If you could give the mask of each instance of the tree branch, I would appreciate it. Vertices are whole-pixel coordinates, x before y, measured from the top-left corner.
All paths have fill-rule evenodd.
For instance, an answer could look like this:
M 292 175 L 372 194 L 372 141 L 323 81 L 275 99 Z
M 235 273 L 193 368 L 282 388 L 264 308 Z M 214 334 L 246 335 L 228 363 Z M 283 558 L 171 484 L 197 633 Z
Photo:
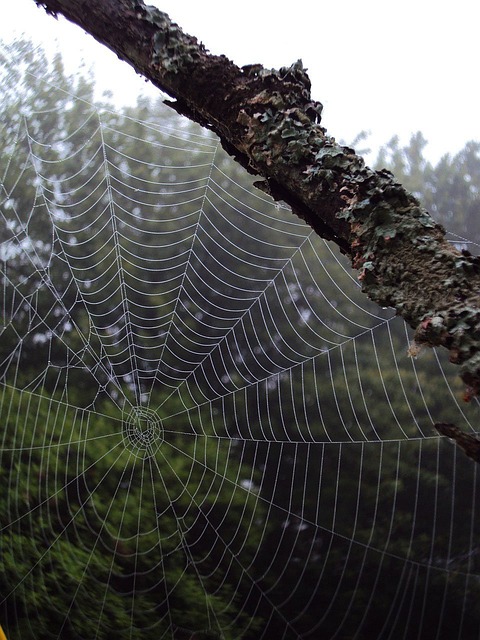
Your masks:
M 458 447 L 462 449 L 465 454 L 476 462 L 480 464 L 480 439 L 474 435 L 465 433 L 454 424 L 446 423 L 435 423 L 434 426 L 438 432 L 454 441 Z
M 300 61 L 287 68 L 272 71 L 256 64 L 240 68 L 224 56 L 211 55 L 197 39 L 184 33 L 166 14 L 137 0 L 33 0 L 53 15 L 61 14 L 87 31 L 175 100 L 168 103 L 173 109 L 217 133 L 227 151 L 251 173 L 263 176 L 264 182 L 258 185 L 277 199 L 282 199 L 321 236 L 337 243 L 341 251 L 349 256 L 367 295 L 381 306 L 391 306 L 416 330 L 415 341 L 430 346 L 441 345 L 449 349 L 451 361 L 459 365 L 461 377 L 468 386 L 466 398 L 480 394 L 480 259 L 465 251 L 459 252 L 445 240 L 445 232 L 387 170 L 371 171 L 351 148 L 338 145 L 320 124 L 322 105 L 311 98 L 310 82 Z

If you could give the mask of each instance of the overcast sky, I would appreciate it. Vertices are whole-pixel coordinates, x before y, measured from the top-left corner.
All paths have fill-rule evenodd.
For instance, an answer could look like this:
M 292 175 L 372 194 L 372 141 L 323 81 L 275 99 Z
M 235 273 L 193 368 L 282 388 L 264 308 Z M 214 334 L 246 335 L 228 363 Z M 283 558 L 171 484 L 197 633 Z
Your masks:
M 331 135 L 349 142 L 361 129 L 371 132 L 370 143 L 373 147 L 386 142 L 394 135 L 399 135 L 402 142 L 407 142 L 412 133 L 421 130 L 429 142 L 426 155 L 435 160 L 445 153 L 456 153 L 469 140 L 480 140 L 480 92 L 478 66 L 478 47 L 480 20 L 480 0 L 362 0 L 318 0 L 302 2 L 243 0 L 234 3 L 224 0 L 150 0 L 191 34 L 197 36 L 212 53 L 223 53 L 240 65 L 259 62 L 265 66 L 279 68 L 302 58 L 311 78 L 313 97 L 324 104 L 323 123 Z M 0 38 L 8 41 L 22 32 L 48 49 L 55 46 L 64 54 L 69 71 L 76 68 L 81 57 L 94 69 L 97 78 L 104 88 L 113 90 L 117 100 L 131 102 L 139 92 L 149 90 L 129 67 L 75 26 L 48 16 L 30 0 L 4 0 L 0 5 Z

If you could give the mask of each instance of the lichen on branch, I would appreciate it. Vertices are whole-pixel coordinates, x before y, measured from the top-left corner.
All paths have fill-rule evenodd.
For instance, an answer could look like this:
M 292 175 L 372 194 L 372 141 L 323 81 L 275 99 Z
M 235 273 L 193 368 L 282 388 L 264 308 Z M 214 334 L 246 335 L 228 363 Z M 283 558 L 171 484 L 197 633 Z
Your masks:
M 467 397 L 480 394 L 480 266 L 478 258 L 458 250 L 446 241 L 444 228 L 436 224 L 414 196 L 406 192 L 389 171 L 372 171 L 353 150 L 336 142 L 321 125 L 322 105 L 311 97 L 309 78 L 300 61 L 278 70 L 266 69 L 260 64 L 239 67 L 225 57 L 210 54 L 198 39 L 185 33 L 165 13 L 138 0 L 33 0 L 53 15 L 61 14 L 90 33 L 172 98 L 168 103 L 178 111 L 215 132 L 228 152 L 250 172 L 262 177 L 261 187 L 277 199 L 282 199 L 321 236 L 336 243 L 350 258 L 366 295 L 382 306 L 392 306 L 416 331 L 416 343 L 449 348 L 451 362 L 460 365 L 461 376 L 468 386 Z

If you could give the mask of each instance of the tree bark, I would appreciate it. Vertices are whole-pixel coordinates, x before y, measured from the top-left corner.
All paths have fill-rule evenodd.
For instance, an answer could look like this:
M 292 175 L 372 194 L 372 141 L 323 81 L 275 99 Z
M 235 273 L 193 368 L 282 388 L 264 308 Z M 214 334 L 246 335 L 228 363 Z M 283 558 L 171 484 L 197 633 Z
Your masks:
M 322 105 L 311 98 L 309 79 L 300 61 L 287 68 L 272 71 L 259 64 L 240 68 L 224 56 L 211 55 L 197 39 L 184 33 L 165 13 L 138 0 L 33 0 L 53 15 L 61 14 L 87 31 L 173 99 L 167 103 L 177 111 L 215 132 L 228 152 L 250 172 L 264 178 L 257 185 L 275 198 L 284 201 L 321 236 L 336 243 L 350 258 L 366 295 L 383 307 L 392 306 L 415 331 L 415 342 L 431 346 L 441 345 L 449 349 L 451 361 L 460 366 L 460 374 L 467 386 L 466 399 L 480 393 L 480 259 L 465 251 L 459 251 L 445 240 L 445 230 L 431 218 L 414 196 L 405 191 L 389 171 L 372 171 L 352 149 L 338 144 L 320 124 Z

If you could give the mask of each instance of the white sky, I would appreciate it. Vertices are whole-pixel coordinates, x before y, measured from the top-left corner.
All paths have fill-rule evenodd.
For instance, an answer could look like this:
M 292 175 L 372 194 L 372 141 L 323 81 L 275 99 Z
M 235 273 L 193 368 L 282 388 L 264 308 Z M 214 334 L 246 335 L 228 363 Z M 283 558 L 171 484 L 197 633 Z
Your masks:
M 478 66 L 478 46 L 480 23 L 480 0 L 322 0 L 295 2 L 244 0 L 235 3 L 224 0 L 146 0 L 169 14 L 187 32 L 198 37 L 212 53 L 223 53 L 240 65 L 259 62 L 265 66 L 279 68 L 302 58 L 311 78 L 313 97 L 324 104 L 323 123 L 331 135 L 348 142 L 363 129 L 370 131 L 369 144 L 374 147 L 387 141 L 396 133 L 405 144 L 412 133 L 420 129 L 429 142 L 426 153 L 433 161 L 445 153 L 456 153 L 469 140 L 480 140 L 480 92 Z M 0 38 L 8 41 L 21 32 L 48 49 L 55 45 L 64 55 L 69 72 L 74 70 L 83 57 L 104 88 L 112 90 L 118 101 L 132 102 L 140 91 L 148 91 L 150 87 L 137 77 L 133 70 L 77 27 L 48 16 L 30 0 L 0 0 Z

